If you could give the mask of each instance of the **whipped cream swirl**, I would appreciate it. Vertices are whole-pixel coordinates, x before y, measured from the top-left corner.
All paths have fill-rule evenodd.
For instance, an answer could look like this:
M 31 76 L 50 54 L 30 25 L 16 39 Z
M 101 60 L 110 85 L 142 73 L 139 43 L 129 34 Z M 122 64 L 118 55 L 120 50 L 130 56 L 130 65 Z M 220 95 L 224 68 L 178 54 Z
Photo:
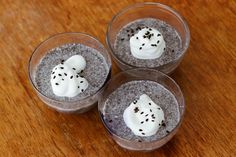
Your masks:
M 166 48 L 166 45 L 163 37 L 161 33 L 157 30 L 153 28 L 147 27 L 144 28 L 138 31 L 135 35 L 130 38 L 130 47 L 132 55 L 136 58 L 141 59 L 154 59 L 158 58 L 162 55 Z
M 51 84 L 53 92 L 55 95 L 65 97 L 73 97 L 79 94 L 80 93 L 85 91 L 88 86 L 88 81 L 84 78 L 80 76 L 86 66 L 86 62 L 84 58 L 80 55 L 75 55 L 64 61 L 66 62 L 63 61 L 59 64 L 53 68 L 51 75 Z
M 155 134 L 158 130 L 164 123 L 164 113 L 160 106 L 153 102 L 149 96 L 145 94 L 142 94 L 139 98 L 138 100 L 134 100 L 125 110 L 123 114 L 123 118 L 126 124 L 132 131 L 135 135 L 140 136 L 151 136 Z

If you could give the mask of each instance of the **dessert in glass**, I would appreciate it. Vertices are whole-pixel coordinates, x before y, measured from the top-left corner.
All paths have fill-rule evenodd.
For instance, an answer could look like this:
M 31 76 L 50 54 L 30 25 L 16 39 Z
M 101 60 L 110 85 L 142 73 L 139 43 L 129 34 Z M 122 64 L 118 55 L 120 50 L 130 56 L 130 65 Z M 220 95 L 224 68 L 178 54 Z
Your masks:
M 107 44 L 115 61 L 119 67 L 123 70 L 134 68 L 150 68 L 158 70 L 163 72 L 167 74 L 171 73 L 180 63 L 189 45 L 190 39 L 190 34 L 188 26 L 183 17 L 179 15 L 176 11 L 169 7 L 165 5 L 158 3 L 154 3 L 149 2 L 145 3 L 139 3 L 121 10 L 118 14 L 114 16 L 109 25 L 107 30 L 106 39 Z
M 43 42 L 36 48 L 31 57 L 29 63 L 29 78 L 40 99 L 49 106 L 59 111 L 66 112 L 74 112 L 81 113 L 86 111 L 95 106 L 104 86 L 109 79 L 111 74 L 111 59 L 106 49 L 98 40 L 91 36 L 83 33 L 62 33 L 53 36 Z
M 184 98 L 178 85 L 168 76 L 163 73 L 153 69 L 139 68 L 121 72 L 111 79 L 107 84 L 104 89 L 102 96 L 99 100 L 98 106 L 101 119 L 105 127 L 112 137 L 120 146 L 130 150 L 145 151 L 150 151 L 159 148 L 169 141 L 176 133 L 182 121 L 185 108 Z

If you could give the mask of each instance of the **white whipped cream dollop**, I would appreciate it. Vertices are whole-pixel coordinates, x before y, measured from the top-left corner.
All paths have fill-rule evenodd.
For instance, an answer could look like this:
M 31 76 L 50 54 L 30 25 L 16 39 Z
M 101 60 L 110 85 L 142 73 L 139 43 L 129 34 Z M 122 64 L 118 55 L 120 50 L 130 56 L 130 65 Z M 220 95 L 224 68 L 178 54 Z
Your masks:
M 86 90 L 88 86 L 88 81 L 84 78 L 80 76 L 80 73 L 84 70 L 86 66 L 86 62 L 84 58 L 80 55 L 75 55 L 71 57 L 64 62 L 64 61 L 53 68 L 51 75 L 51 84 L 53 92 L 55 95 L 65 97 L 73 97 Z
M 155 134 L 162 125 L 164 122 L 164 113 L 160 106 L 159 106 L 153 102 L 149 96 L 145 94 L 142 94 L 139 98 L 139 99 L 132 102 L 129 107 L 126 108 L 123 114 L 123 118 L 126 124 L 132 131 L 135 135 L 140 136 L 151 136 Z
M 147 27 L 144 28 L 138 31 L 135 35 L 130 38 L 130 47 L 132 55 L 136 58 L 141 59 L 154 59 L 158 58 L 162 55 L 165 50 L 166 46 L 164 39 L 161 33 L 157 30 L 153 28 Z

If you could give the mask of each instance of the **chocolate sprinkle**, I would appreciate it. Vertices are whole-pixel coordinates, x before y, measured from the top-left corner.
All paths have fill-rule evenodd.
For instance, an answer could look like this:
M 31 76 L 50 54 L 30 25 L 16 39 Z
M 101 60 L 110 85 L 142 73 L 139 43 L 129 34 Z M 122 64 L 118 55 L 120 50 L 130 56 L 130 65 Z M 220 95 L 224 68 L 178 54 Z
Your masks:
M 60 85 L 57 83 L 55 83 L 55 85 Z
M 64 79 L 61 80 L 64 81 Z
M 136 37 L 137 40 L 140 38 Z
M 80 86 L 77 87 L 80 88 Z
M 151 121 L 154 122 L 154 120 Z
M 121 38 L 121 41 L 124 41 L 124 38 Z
M 157 34 L 157 36 L 161 36 L 161 34 Z
M 166 132 L 166 133 L 170 133 L 167 129 Z
M 71 68 L 74 70 L 76 70 L 76 68 Z
M 149 115 L 147 114 L 144 116 L 147 117 Z
M 174 50 L 171 51 L 174 52 Z
M 144 46 L 146 44 L 144 43 L 141 45 Z
M 146 119 L 146 123 L 148 120 L 150 119 Z
M 151 108 L 150 111 L 151 112 L 152 112 Z
M 66 75 L 68 74 L 64 73 L 65 76 L 68 76 Z
M 141 50 L 142 48 L 143 47 L 138 48 Z
M 141 129 L 139 129 L 139 131 L 144 131 Z
M 64 67 L 59 67 L 62 69 L 64 69 Z
M 83 83 L 83 81 L 80 81 L 80 83 Z
M 145 135 L 145 133 L 142 133 L 142 135 Z
M 81 89 L 82 93 L 84 90 L 85 89 Z
M 143 122 L 145 121 L 141 121 L 141 124 L 145 123 Z
M 57 77 L 55 76 L 52 78 L 55 79 Z
M 151 105 L 151 103 L 148 104 Z
M 160 42 L 158 39 L 157 44 Z
M 69 78 L 72 79 L 74 77 L 72 76 Z
M 109 120 L 109 123 L 113 122 L 111 121 L 113 120 Z
M 143 112 L 139 113 L 141 114 L 145 113 Z
M 60 74 L 58 74 L 58 76 L 63 76 Z
M 52 72 L 53 75 L 55 72 Z

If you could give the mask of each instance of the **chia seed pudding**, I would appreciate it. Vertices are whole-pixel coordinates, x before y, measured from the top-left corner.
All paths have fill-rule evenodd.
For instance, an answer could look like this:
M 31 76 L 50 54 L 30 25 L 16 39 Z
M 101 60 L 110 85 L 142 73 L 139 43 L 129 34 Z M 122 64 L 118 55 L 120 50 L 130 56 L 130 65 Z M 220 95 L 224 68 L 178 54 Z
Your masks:
M 169 63 L 172 61 L 177 59 L 181 57 L 183 53 L 182 42 L 181 38 L 175 28 L 170 25 L 164 21 L 158 19 L 150 18 L 142 18 L 144 19 L 139 19 L 131 22 L 123 27 L 119 32 L 116 37 L 115 43 L 114 46 L 114 55 L 127 64 L 137 67 L 142 67 L 153 68 L 161 66 Z M 149 60 L 135 58 L 131 53 L 130 48 L 130 41 L 129 43 L 130 38 L 140 30 L 145 27 L 149 27 L 157 29 L 163 36 L 164 39 L 166 43 L 166 48 L 164 52 L 159 58 L 153 59 L 147 59 Z
M 54 100 L 63 101 L 73 101 L 80 100 L 95 94 L 105 83 L 108 79 L 110 75 L 110 70 L 111 66 L 107 63 L 104 57 L 96 50 L 90 47 L 80 44 L 70 43 L 72 44 L 66 44 L 55 48 L 50 50 L 42 59 L 38 65 L 36 70 L 36 74 L 34 80 L 36 84 L 37 89 L 44 95 Z M 53 93 L 50 81 L 50 76 L 54 67 L 59 64 L 63 61 L 68 59 L 69 58 L 74 55 L 80 55 L 84 57 L 86 61 L 86 66 L 82 73 L 81 72 L 81 77 L 83 77 L 87 79 L 89 84 L 87 89 L 83 92 L 74 97 L 61 97 L 57 96 Z
M 165 136 L 175 128 L 178 124 L 180 120 L 180 113 L 177 100 L 173 94 L 163 86 L 156 82 L 147 80 L 142 80 L 138 81 L 131 81 L 123 84 L 112 93 L 108 97 L 102 110 L 102 118 L 107 127 L 115 134 L 122 138 L 133 141 L 137 141 L 140 142 L 144 141 L 148 142 L 157 140 Z M 164 115 L 165 120 L 162 124 L 158 131 L 154 135 L 150 136 L 141 137 L 134 134 L 131 129 L 127 127 L 123 118 L 123 114 L 125 109 L 129 106 L 131 102 L 138 99 L 143 93 L 147 94 L 156 104 L 162 108 Z

